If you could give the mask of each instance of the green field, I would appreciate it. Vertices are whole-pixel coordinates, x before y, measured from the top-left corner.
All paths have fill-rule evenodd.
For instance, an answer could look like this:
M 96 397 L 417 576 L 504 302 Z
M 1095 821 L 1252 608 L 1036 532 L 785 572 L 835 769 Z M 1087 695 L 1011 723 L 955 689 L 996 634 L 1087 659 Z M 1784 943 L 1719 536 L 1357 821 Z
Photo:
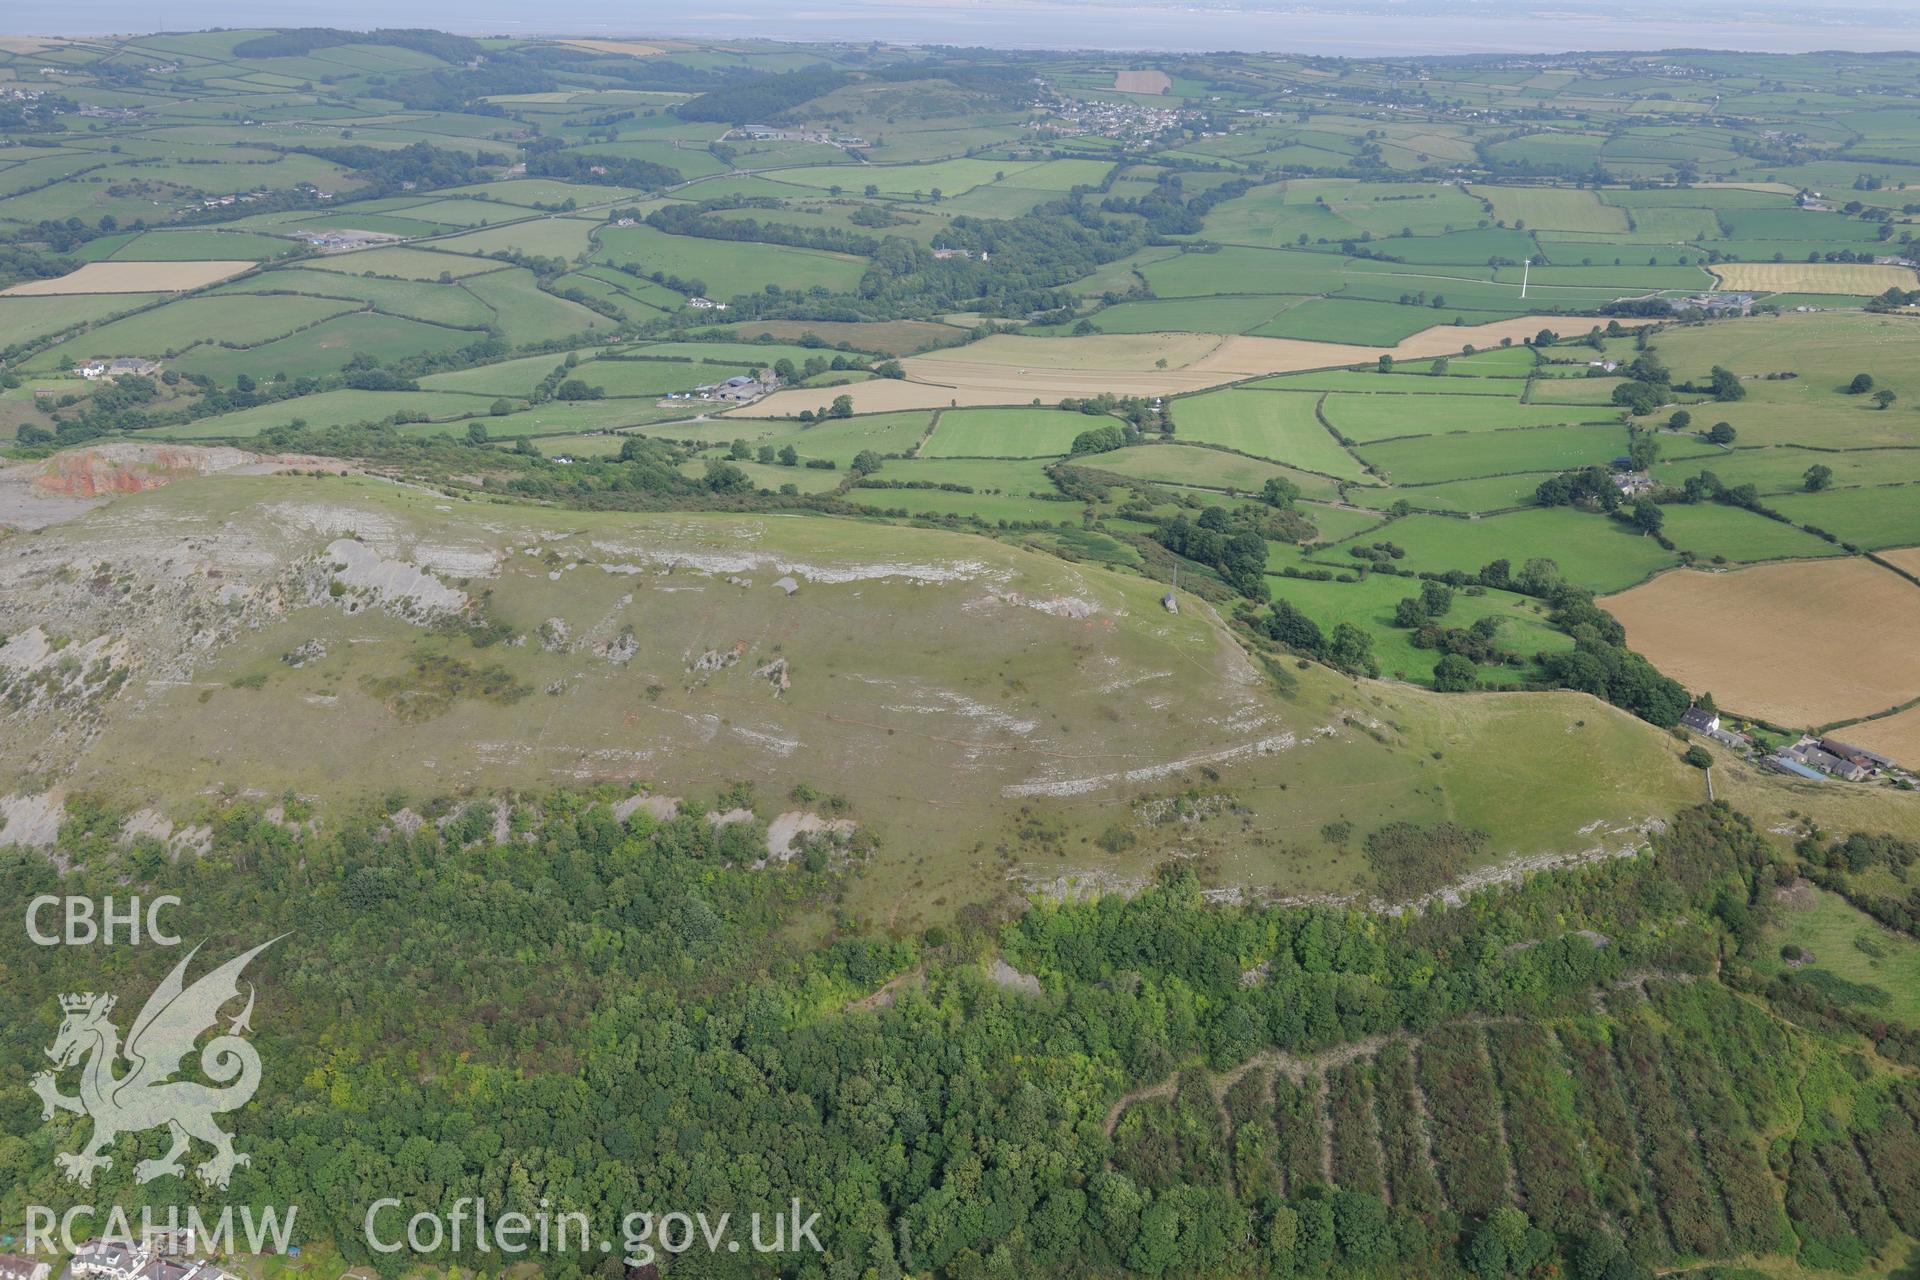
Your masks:
M 1563 406 L 1539 406 L 1488 397 L 1430 396 L 1369 396 L 1340 393 L 1328 396 L 1322 413 L 1339 433 L 1359 443 L 1453 432 L 1488 433 L 1512 429 L 1619 421 L 1618 411 L 1569 409 Z
M 1628 443 L 1627 431 L 1620 427 L 1583 426 L 1536 428 L 1426 436 L 1358 446 L 1358 455 L 1396 484 L 1422 484 L 1461 479 L 1568 470 L 1606 462 L 1624 452 Z
M 1001 522 L 1048 523 L 1067 521 L 1079 525 L 1080 505 L 1054 500 L 1059 495 L 1040 461 L 916 458 L 887 464 L 876 478 L 883 481 L 963 486 L 973 491 L 969 493 L 932 488 L 895 489 L 861 488 L 848 493 L 849 502 L 882 510 L 905 510 L 910 516 L 957 517 L 996 525 Z
M 864 416 L 820 423 L 796 432 L 782 432 L 763 439 L 777 448 L 791 444 L 802 458 L 826 458 L 846 468 L 859 452 L 870 450 L 886 457 L 911 454 L 925 436 L 933 416 L 922 411 Z
M 1831 484 L 1836 488 L 1898 484 L 1920 481 L 1920 450 L 1894 449 L 1835 451 L 1782 446 L 1738 449 L 1720 457 L 1699 457 L 1662 463 L 1653 472 L 1664 483 L 1679 485 L 1702 470 L 1709 470 L 1729 486 L 1753 483 L 1764 495 L 1804 493 L 1806 471 L 1817 465 L 1827 467 L 1832 473 Z
M 1177 400 L 1172 411 L 1179 439 L 1214 444 L 1305 470 L 1350 480 L 1365 480 L 1364 467 L 1321 425 L 1316 414 L 1317 397 L 1310 395 L 1284 395 L 1250 391 L 1228 390 Z
M 553 354 L 530 356 L 497 362 L 470 369 L 431 375 L 421 382 L 423 389 L 469 392 L 497 396 L 523 396 L 529 394 L 534 387 L 563 364 L 564 356 Z M 589 357 L 594 353 L 589 349 L 578 354 Z
M 613 320 L 566 300 L 539 290 L 533 273 L 518 267 L 471 278 L 463 283 L 464 288 L 493 310 L 499 332 L 510 343 L 521 346 L 553 341 L 593 330 L 611 331 L 617 326 Z
M 1815 557 L 1841 554 L 1840 549 L 1794 527 L 1746 511 L 1716 503 L 1674 504 L 1662 508 L 1666 518 L 1662 533 L 1679 548 L 1704 559 L 1723 560 L 1735 563 L 1799 557 Z
M 113 261 L 174 261 L 243 259 L 264 260 L 287 255 L 295 251 L 296 242 L 254 234 L 213 230 L 156 230 L 137 235 L 114 249 L 107 259 Z
M 704 285 L 706 294 L 722 299 L 761 291 L 768 283 L 799 292 L 818 286 L 837 292 L 849 292 L 858 282 L 866 266 L 863 260 L 853 256 L 745 242 L 725 242 L 670 235 L 643 225 L 631 227 L 610 227 L 601 232 L 595 260 L 617 266 L 635 265 L 645 274 L 659 272 Z
M 1599 592 L 1619 591 L 1677 563 L 1677 558 L 1619 522 L 1564 508 L 1526 510 L 1474 520 L 1417 514 L 1395 522 L 1377 534 L 1366 534 L 1363 540 L 1389 539 L 1408 550 L 1400 566 L 1418 571 L 1458 569 L 1472 574 L 1495 559 L 1507 559 L 1516 568 L 1534 557 L 1554 560 L 1565 578 Z
M 1138 479 L 1223 491 L 1258 492 L 1270 477 L 1283 477 L 1298 485 L 1307 497 L 1333 498 L 1338 488 L 1332 480 L 1271 463 L 1214 449 L 1173 444 L 1141 445 L 1088 458 L 1086 465 Z
M 1874 549 L 1920 544 L 1920 486 L 1909 485 L 1878 488 L 1856 488 L 1770 498 L 1767 503 L 1798 523 L 1823 529 L 1857 546 Z
M 95 355 L 124 355 L 157 358 L 192 348 L 198 354 L 222 353 L 236 358 L 244 349 L 259 346 L 299 330 L 309 330 L 330 317 L 341 316 L 355 309 L 351 302 L 302 297 L 268 298 L 236 296 L 181 299 L 93 329 L 34 358 L 30 363 L 35 368 L 61 367 Z
M 158 428 L 152 434 L 163 438 L 188 440 L 244 438 L 274 427 L 289 425 L 295 421 L 353 423 L 383 420 L 395 412 L 424 413 L 437 421 L 487 415 L 493 402 L 489 397 L 468 394 L 425 392 L 380 392 L 337 390 L 209 417 L 180 426 Z
M 1223 333 L 1248 333 L 1265 325 L 1289 307 L 1307 300 L 1305 295 L 1262 295 L 1242 297 L 1180 298 L 1139 302 L 1124 302 L 1099 312 L 1093 321 L 1098 330 L 1109 333 L 1184 332 Z
M 81 324 L 93 323 L 158 300 L 164 295 L 127 294 L 123 295 L 89 295 L 0 297 L 0 330 L 4 330 L 9 342 L 27 342 L 45 338 Z
M 238 350 L 200 345 L 174 363 L 183 372 L 203 373 L 223 382 L 236 380 L 241 373 L 273 377 L 283 373 L 293 377 L 335 372 L 345 367 L 358 351 L 372 351 L 390 359 L 460 348 L 483 336 L 480 332 L 445 327 L 377 313 L 357 312 L 328 319 L 283 338 Z
M 502 269 L 504 264 L 487 259 L 421 248 L 389 247 L 327 255 L 311 261 L 308 265 L 321 270 L 418 280 L 437 280 L 444 276 L 456 279 Z
M 1068 453 L 1076 436 L 1103 425 L 1117 425 L 1109 418 L 1045 409 L 947 409 L 940 414 L 932 435 L 919 452 L 926 458 L 993 457 L 1008 458 L 1058 456 Z
M 1397 304 L 1390 301 L 1355 301 L 1338 298 L 1314 298 L 1281 312 L 1271 321 L 1251 331 L 1258 336 L 1263 336 L 1389 347 L 1433 325 L 1450 321 L 1454 313 L 1450 311 L 1442 314 L 1429 307 Z M 1385 283 L 1380 292 L 1388 294 L 1399 291 Z
M 1391 576 L 1371 575 L 1355 583 L 1313 581 L 1270 575 L 1267 581 L 1273 597 L 1290 602 L 1328 631 L 1341 622 L 1351 622 L 1369 632 L 1383 676 L 1428 685 L 1438 654 L 1414 646 L 1411 632 L 1393 625 L 1397 601 L 1418 592 L 1418 585 Z M 1501 619 L 1496 641 L 1502 648 L 1528 659 L 1537 653 L 1570 649 L 1571 638 L 1547 625 L 1539 602 L 1505 592 L 1491 591 L 1477 597 L 1456 592 L 1453 606 L 1441 621 L 1448 627 L 1466 628 L 1485 616 Z M 1481 668 L 1480 679 L 1491 685 L 1517 683 L 1526 669 L 1488 664 Z
M 1535 472 L 1512 475 L 1366 489 L 1355 488 L 1348 492 L 1348 500 L 1362 506 L 1383 511 L 1404 499 L 1417 509 L 1459 513 L 1482 513 L 1533 505 L 1536 490 L 1542 477 Z
M 1344 391 L 1388 395 L 1452 396 L 1466 395 L 1512 399 L 1524 384 L 1519 379 L 1439 375 L 1399 371 L 1413 366 L 1395 366 L 1395 372 L 1385 374 L 1365 369 L 1332 369 L 1260 379 L 1248 384 L 1249 388 L 1282 391 Z
M 1797 896 L 1782 910 L 1768 936 L 1775 946 L 1796 946 L 1805 958 L 1800 963 L 1883 993 L 1885 1013 L 1910 1025 L 1920 1025 L 1920 942 L 1886 928 L 1836 894 L 1807 886 L 1803 892 L 1812 902 L 1807 905 Z
M 215 292 L 256 294 L 289 293 L 362 301 L 382 311 L 428 322 L 479 329 L 495 321 L 495 309 L 469 289 L 445 287 L 435 283 L 356 277 L 301 268 L 288 268 L 261 272 L 218 288 Z

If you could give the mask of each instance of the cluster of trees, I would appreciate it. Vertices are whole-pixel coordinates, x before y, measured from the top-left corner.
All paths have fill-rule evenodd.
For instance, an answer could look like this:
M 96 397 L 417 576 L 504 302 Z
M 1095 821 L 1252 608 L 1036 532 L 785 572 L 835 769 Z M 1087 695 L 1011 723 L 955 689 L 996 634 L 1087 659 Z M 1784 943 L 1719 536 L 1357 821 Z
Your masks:
M 1895 392 L 1885 388 L 1875 389 L 1876 383 L 1872 375 L 1864 372 L 1854 375 L 1845 388 L 1846 393 L 1852 395 L 1863 395 L 1871 392 L 1873 401 L 1878 409 L 1884 410 L 1890 407 L 1898 397 Z
M 35 98 L 0 101 L 0 132 L 15 133 L 47 132 L 59 128 L 57 117 L 62 114 L 73 114 L 79 110 L 79 104 L 67 96 L 47 93 Z
M 634 158 L 561 149 L 564 144 L 558 139 L 543 139 L 527 148 L 526 171 L 529 176 L 548 177 L 576 184 L 628 187 L 652 190 L 677 184 L 683 179 L 680 172 L 668 166 Z
M 853 83 L 854 75 L 823 66 L 787 72 L 744 76 L 675 106 L 674 113 L 684 120 L 740 125 L 753 122 L 779 121 L 795 106 Z
M 837 353 L 830 357 L 824 355 L 807 357 L 797 366 L 791 358 L 781 357 L 772 364 L 771 369 L 777 378 L 788 383 L 811 378 L 826 372 L 861 371 L 870 369 L 869 360 L 863 356 L 845 353 Z M 876 376 L 892 378 L 904 378 L 904 369 L 895 361 L 883 361 L 880 365 L 871 367 Z
M 1184 191 L 1180 173 L 1166 173 L 1147 194 L 1136 198 L 1106 196 L 1099 205 L 1103 211 L 1141 216 L 1155 237 L 1198 234 L 1203 230 L 1205 217 L 1217 204 L 1244 194 L 1257 184 L 1250 179 L 1235 179 L 1203 189 L 1199 194 L 1188 196 Z
M 876 253 L 880 243 L 877 237 L 853 234 L 834 227 L 806 227 L 774 222 L 762 222 L 754 218 L 717 218 L 709 215 L 719 211 L 747 207 L 780 208 L 779 202 L 770 199 L 756 202 L 720 199 L 691 204 L 680 203 L 666 205 L 645 216 L 648 225 L 666 233 L 720 240 L 752 241 L 866 256 Z
M 1541 506 L 1578 506 L 1609 513 L 1617 509 L 1621 502 L 1621 493 L 1607 467 L 1596 465 L 1561 473 L 1537 484 L 1535 492 L 1535 503 Z
M 1677 388 L 1683 392 L 1708 394 L 1717 402 L 1734 402 L 1744 399 L 1747 393 L 1745 386 L 1736 373 L 1722 366 L 1716 365 L 1711 368 L 1708 381 L 1705 385 L 1682 384 Z
M 1265 593 L 1266 542 L 1260 529 L 1222 507 L 1207 507 L 1195 521 L 1180 513 L 1161 523 L 1153 535 L 1156 541 L 1173 553 L 1214 569 L 1231 588 L 1251 598 L 1261 598 Z
M 1447 627 L 1429 618 L 1415 625 L 1411 642 L 1416 648 L 1441 651 L 1442 655 L 1436 663 L 1433 679 L 1435 689 L 1442 691 L 1464 691 L 1474 688 L 1478 682 L 1477 666 L 1516 663 L 1519 656 L 1502 649 L 1495 643 L 1502 620 L 1494 614 L 1477 619 L 1467 627 Z
M 829 406 L 816 410 L 801 410 L 797 416 L 798 420 L 804 423 L 821 421 L 845 419 L 853 416 L 853 405 L 851 395 L 842 394 L 835 397 Z
M 1350 622 L 1339 622 L 1330 634 L 1324 632 L 1318 624 L 1286 599 L 1276 599 L 1266 613 L 1256 617 L 1255 625 L 1262 634 L 1296 652 L 1321 661 L 1350 674 L 1378 676 L 1381 669 L 1372 651 L 1372 638 L 1365 630 Z
M 429 29 L 405 28 L 378 28 L 362 31 L 317 27 L 303 27 L 277 30 L 237 42 L 232 51 L 236 59 L 302 57 L 319 49 L 365 44 L 375 44 L 409 49 L 455 65 L 482 60 L 486 48 L 474 39 Z
M 1675 726 L 1692 702 L 1685 688 L 1663 674 L 1642 656 L 1625 647 L 1625 632 L 1611 615 L 1593 603 L 1590 592 L 1564 585 L 1552 598 L 1551 621 L 1575 639 L 1573 651 L 1541 654 L 1539 661 L 1546 674 L 1559 686 L 1591 693 L 1663 728 Z
M 1613 403 L 1626 407 L 1638 417 L 1654 413 L 1661 405 L 1672 401 L 1674 393 L 1670 372 L 1652 351 L 1643 351 L 1619 371 L 1628 380 L 1616 386 L 1612 393 Z
M 1136 396 L 1118 396 L 1110 392 L 1103 392 L 1095 396 L 1063 398 L 1058 405 L 1062 410 L 1081 413 L 1090 416 L 1114 416 L 1123 420 L 1129 429 L 1137 434 L 1152 431 L 1167 433 L 1172 431 L 1171 420 L 1165 408 L 1156 408 L 1148 398 Z
M 1866 305 L 1866 310 L 1878 312 L 1893 311 L 1920 304 L 1920 289 L 1912 290 L 1903 290 L 1897 287 L 1891 287 L 1883 293 L 1869 300 Z
M 1116 424 L 1098 427 L 1082 432 L 1074 438 L 1069 453 L 1074 456 L 1112 451 L 1126 446 L 1128 442 L 1126 430 Z
M 538 55 L 517 50 L 490 52 L 478 66 L 466 66 L 467 59 L 456 60 L 463 65 L 420 72 L 390 80 L 383 76 L 369 77 L 369 85 L 377 88 L 381 97 L 390 98 L 411 109 L 503 117 L 508 114 L 504 106 L 485 100 L 489 97 L 554 92 L 561 83 L 541 65 Z
M 409 183 L 417 191 L 473 184 L 491 176 L 489 170 L 509 163 L 504 155 L 483 151 L 473 153 L 434 146 L 425 142 L 415 142 L 399 148 L 390 149 L 361 145 L 287 147 L 289 152 L 314 156 L 353 170 L 364 185 L 355 192 L 355 198 L 377 198 L 399 193 Z

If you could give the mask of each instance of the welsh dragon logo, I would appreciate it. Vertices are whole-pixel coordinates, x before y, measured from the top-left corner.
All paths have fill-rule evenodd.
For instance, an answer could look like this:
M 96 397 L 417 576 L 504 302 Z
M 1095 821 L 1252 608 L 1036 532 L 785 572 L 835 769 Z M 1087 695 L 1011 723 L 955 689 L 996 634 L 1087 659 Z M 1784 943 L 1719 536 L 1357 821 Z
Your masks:
M 249 983 L 244 1010 L 230 1019 L 228 1029 L 200 1048 L 200 1071 L 218 1087 L 174 1077 L 200 1037 L 218 1023 L 221 1009 L 240 996 L 240 977 L 250 961 L 280 939 L 275 939 L 233 959 L 187 986 L 184 975 L 199 946 L 188 953 L 151 995 L 133 1023 L 123 1050 L 118 1029 L 110 1018 L 116 1002 L 112 995 L 72 994 L 61 997 L 64 1019 L 53 1046 L 45 1052 L 56 1066 L 35 1076 L 30 1085 L 44 1102 L 42 1119 L 51 1119 L 57 1109 L 83 1115 L 93 1120 L 92 1135 L 82 1151 L 55 1156 L 67 1179 L 88 1187 L 95 1171 L 112 1168 L 110 1151 L 120 1136 L 166 1126 L 173 1144 L 163 1158 L 139 1161 L 134 1172 L 138 1183 L 184 1173 L 182 1160 L 195 1139 L 213 1148 L 213 1155 L 194 1170 L 208 1187 L 227 1188 L 233 1169 L 251 1162 L 213 1118 L 247 1104 L 262 1078 L 260 1057 L 243 1035 L 249 1032 L 255 996 Z M 60 1095 L 57 1075 L 82 1063 L 78 1096 Z

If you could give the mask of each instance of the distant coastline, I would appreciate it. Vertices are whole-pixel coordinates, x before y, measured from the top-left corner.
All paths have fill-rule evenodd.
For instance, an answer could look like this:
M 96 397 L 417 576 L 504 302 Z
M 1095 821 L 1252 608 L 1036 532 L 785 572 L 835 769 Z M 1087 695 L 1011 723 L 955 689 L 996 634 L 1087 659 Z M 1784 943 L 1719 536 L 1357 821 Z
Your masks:
M 424 25 L 464 34 L 725 38 L 755 37 L 793 41 L 885 41 L 891 43 L 989 46 L 1013 49 L 1095 49 L 1193 52 L 1226 49 L 1358 57 L 1445 56 L 1715 48 L 1776 54 L 1832 50 L 1879 52 L 1920 49 L 1920 13 L 1897 22 L 1814 24 L 1803 19 L 1724 22 L 1690 18 L 1653 22 L 1595 12 L 1525 16 L 1246 11 L 1207 7 L 1042 2 L 882 3 L 877 0 L 836 0 L 829 6 L 795 5 L 778 0 L 732 0 L 713 8 L 636 5 L 609 23 L 606 7 L 580 0 L 544 4 L 533 22 L 524 6 L 504 0 L 478 0 L 446 14 L 354 0 L 328 8 L 328 25 L 361 28 L 383 25 Z M 102 0 L 77 6 L 47 0 L 21 0 L 4 19 L 8 34 L 84 36 L 159 30 L 310 25 L 312 9 L 291 0 L 174 0 L 157 6 Z

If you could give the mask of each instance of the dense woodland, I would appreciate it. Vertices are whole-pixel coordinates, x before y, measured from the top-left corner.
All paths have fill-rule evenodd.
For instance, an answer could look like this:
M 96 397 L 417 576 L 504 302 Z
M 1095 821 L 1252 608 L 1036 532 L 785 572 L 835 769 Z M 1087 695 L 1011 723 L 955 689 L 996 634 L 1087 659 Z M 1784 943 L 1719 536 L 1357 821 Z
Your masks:
M 238 1118 L 253 1164 L 235 1176 L 235 1202 L 301 1205 L 300 1230 L 388 1273 L 401 1265 L 358 1246 L 361 1206 L 389 1194 L 423 1208 L 478 1194 L 505 1208 L 552 1204 L 611 1219 L 639 1204 L 771 1209 L 793 1194 L 822 1211 L 827 1253 L 784 1275 L 1529 1275 L 1556 1258 L 1563 1274 L 1628 1280 L 1676 1260 L 1791 1249 L 1843 1263 L 1920 1224 L 1920 1036 L 1854 1012 L 1818 968 L 1767 982 L 1752 967 L 1777 888 L 1797 875 L 1912 864 L 1916 849 L 1897 840 L 1811 836 L 1789 855 L 1724 807 L 1685 812 L 1649 853 L 1394 918 L 1323 907 L 1209 907 L 1188 870 L 1170 866 L 1147 894 L 1021 911 L 974 908 L 918 937 L 840 930 L 803 944 L 790 923 L 826 912 L 860 861 L 816 855 L 781 872 L 744 868 L 757 829 L 612 817 L 605 802 L 560 792 L 516 803 L 502 844 L 489 806 L 434 806 L 415 835 L 371 815 L 316 837 L 296 834 L 241 803 L 215 813 L 213 851 L 175 868 L 146 840 L 116 852 L 119 815 L 83 803 L 63 839 L 74 873 L 16 854 L 0 870 L 15 901 L 43 892 L 178 892 L 180 931 L 219 955 L 289 930 L 259 965 L 258 1041 L 268 1068 L 260 1103 Z M 58 990 L 144 990 L 177 956 L 154 949 L 41 949 L 10 942 L 0 1202 L 59 1197 L 48 1157 L 78 1126 L 41 1122 L 21 1068 L 53 1034 Z M 128 1160 L 108 1173 L 100 1194 L 136 1205 L 179 1184 L 131 1185 Z M 981 962 L 997 955 L 1041 980 L 1037 995 L 993 982 Z M 772 1274 L 696 1252 L 676 1262 L 675 1274 Z M 546 1258 L 553 1274 L 620 1274 L 614 1262 Z M 1411 831 L 1379 843 L 1382 856 L 1456 837 Z M 850 1006 L 903 973 L 892 1004 Z

